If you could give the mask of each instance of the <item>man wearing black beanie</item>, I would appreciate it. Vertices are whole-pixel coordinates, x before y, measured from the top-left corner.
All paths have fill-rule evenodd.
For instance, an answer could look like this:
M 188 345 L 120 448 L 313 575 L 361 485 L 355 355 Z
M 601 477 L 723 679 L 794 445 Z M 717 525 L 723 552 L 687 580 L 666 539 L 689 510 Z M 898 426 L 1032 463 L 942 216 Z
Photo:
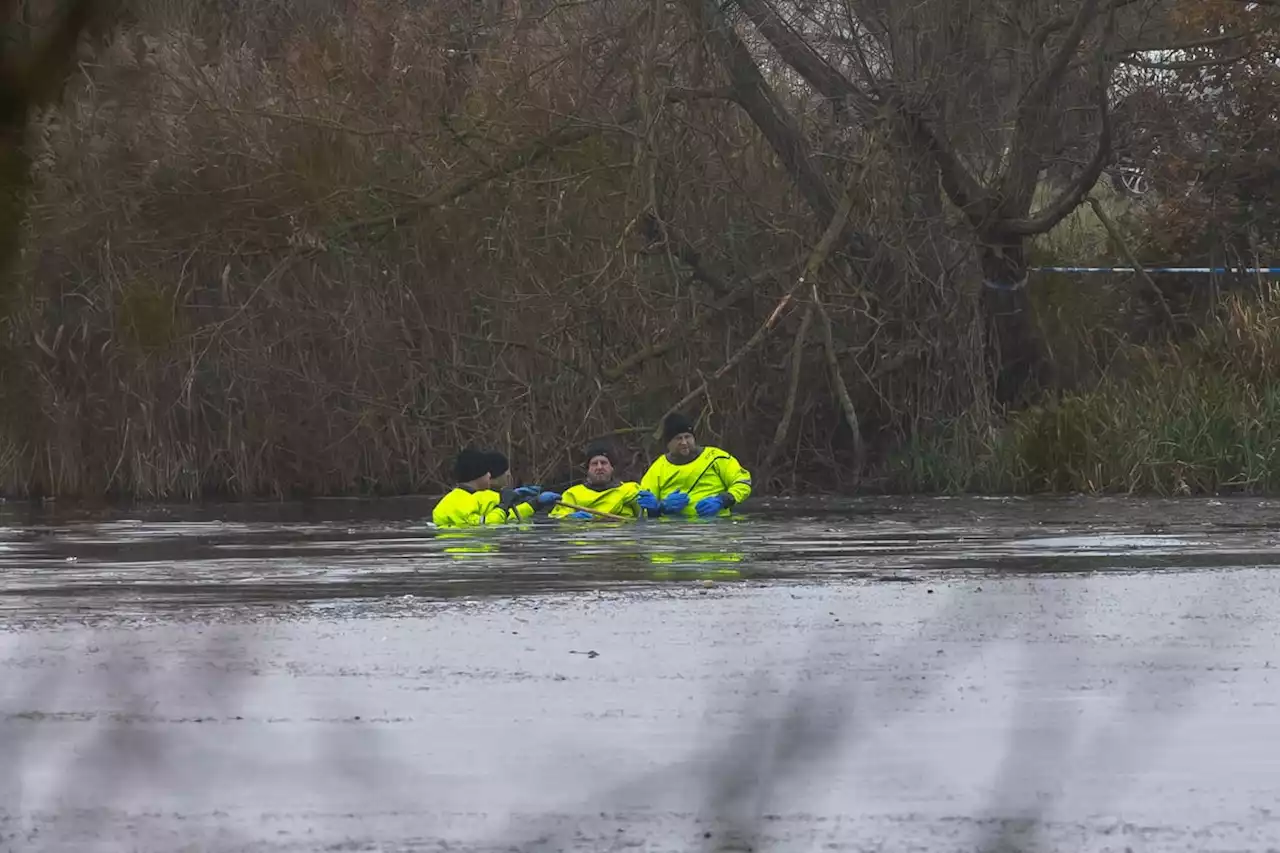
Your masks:
M 517 504 L 524 509 L 503 506 L 499 493 L 492 489 L 494 478 L 492 472 L 496 461 L 490 453 L 467 447 L 458 453 L 454 467 L 455 488 L 443 497 L 433 509 L 432 520 L 439 527 L 460 527 L 479 526 L 521 521 L 533 515 L 533 505 L 549 505 L 558 500 L 560 495 L 552 492 L 542 492 Z M 503 456 L 500 475 L 506 473 L 505 457 Z
M 554 507 L 550 514 L 552 518 L 567 518 L 579 520 L 592 520 L 593 514 L 576 508 L 581 507 L 633 520 L 639 516 L 639 508 L 636 503 L 640 485 L 634 481 L 620 482 L 615 473 L 616 453 L 608 444 L 600 443 L 591 445 L 586 451 L 587 469 L 585 482 L 571 487 L 564 492 L 563 499 L 565 503 Z
M 663 436 L 666 443 L 666 453 L 653 462 L 641 481 L 637 501 L 650 517 L 665 516 L 699 517 L 728 516 L 732 507 L 747 499 L 752 491 L 751 474 L 732 455 L 716 447 L 699 447 L 694 436 L 695 423 L 682 413 L 671 413 L 663 421 Z

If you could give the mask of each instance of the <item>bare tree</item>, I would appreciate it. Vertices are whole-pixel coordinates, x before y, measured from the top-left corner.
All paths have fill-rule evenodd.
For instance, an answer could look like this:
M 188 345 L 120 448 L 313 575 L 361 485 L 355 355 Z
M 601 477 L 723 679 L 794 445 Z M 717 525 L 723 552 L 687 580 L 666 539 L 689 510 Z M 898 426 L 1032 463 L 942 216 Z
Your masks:
M 1044 384 L 1047 366 L 1031 318 L 1026 288 L 1028 240 L 1049 230 L 1080 205 L 1107 165 L 1112 150 L 1109 105 L 1112 76 L 1126 48 L 1144 36 L 1161 7 L 1159 0 L 1048 0 L 1014 3 L 1001 0 L 928 0 L 910 5 L 879 0 L 785 4 L 770 0 L 738 0 L 731 8 L 713 0 L 683 0 L 688 13 L 722 63 L 737 99 L 773 146 L 787 171 L 818 219 L 827 219 L 833 206 L 832 178 L 816 165 L 820 153 L 838 156 L 839 152 L 815 152 L 761 69 L 765 61 L 774 57 L 817 98 L 830 105 L 831 122 L 861 132 L 887 127 L 904 154 L 929 169 L 921 188 L 940 189 L 973 241 L 981 274 L 981 303 L 987 323 L 989 369 L 999 401 L 1018 402 Z M 1064 179 L 1049 186 L 1045 173 L 1053 166 Z M 1088 153 L 1063 169 L 1063 160 L 1077 150 Z M 867 248 L 873 238 L 863 235 L 859 248 Z

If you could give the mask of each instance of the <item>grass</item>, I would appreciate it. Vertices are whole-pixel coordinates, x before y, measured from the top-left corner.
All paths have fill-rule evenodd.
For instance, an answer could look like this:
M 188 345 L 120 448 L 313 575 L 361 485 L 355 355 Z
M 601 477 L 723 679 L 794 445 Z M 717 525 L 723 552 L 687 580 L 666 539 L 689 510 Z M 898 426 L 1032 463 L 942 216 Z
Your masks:
M 1089 389 L 1059 394 L 1043 404 L 1014 413 L 995 425 L 989 417 L 965 416 L 914 437 L 888 464 L 893 488 L 905 491 L 1015 493 L 1076 492 L 1174 495 L 1277 492 L 1280 488 L 1280 293 L 1273 288 L 1260 296 L 1230 296 L 1219 313 L 1191 341 L 1154 348 L 1125 346 L 1108 374 Z

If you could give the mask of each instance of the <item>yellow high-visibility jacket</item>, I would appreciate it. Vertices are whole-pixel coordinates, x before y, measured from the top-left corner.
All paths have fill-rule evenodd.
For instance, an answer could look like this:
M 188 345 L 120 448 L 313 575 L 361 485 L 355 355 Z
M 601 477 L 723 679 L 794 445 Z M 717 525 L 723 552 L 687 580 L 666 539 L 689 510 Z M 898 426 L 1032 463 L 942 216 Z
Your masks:
M 639 508 L 635 501 L 640 488 L 638 483 L 632 481 L 621 483 L 603 490 L 597 490 L 584 483 L 570 487 L 562 493 L 562 500 L 571 504 L 617 515 L 633 520 L 639 516 Z M 551 518 L 560 518 L 570 515 L 577 510 L 559 503 L 550 512 Z
M 492 490 L 472 491 L 459 485 L 442 498 L 433 509 L 432 520 L 439 527 L 465 527 L 491 525 L 522 521 L 534 515 L 533 507 L 527 503 L 518 504 L 513 508 L 504 508 L 499 494 Z
M 673 492 L 680 491 L 689 494 L 689 503 L 680 514 L 685 517 L 696 517 L 695 505 L 700 499 L 728 492 L 739 505 L 750 496 L 752 487 L 751 474 L 732 455 L 721 449 L 707 446 L 693 460 L 679 465 L 672 463 L 665 454 L 654 461 L 640 482 L 641 489 L 651 491 L 660 501 Z M 725 508 L 717 515 L 728 516 L 731 510 Z
M 494 490 L 490 489 L 476 493 L 486 501 L 491 500 L 495 501 L 499 508 L 506 513 L 505 523 L 526 521 L 532 518 L 536 512 L 533 504 L 515 495 L 509 490 L 505 497 Z

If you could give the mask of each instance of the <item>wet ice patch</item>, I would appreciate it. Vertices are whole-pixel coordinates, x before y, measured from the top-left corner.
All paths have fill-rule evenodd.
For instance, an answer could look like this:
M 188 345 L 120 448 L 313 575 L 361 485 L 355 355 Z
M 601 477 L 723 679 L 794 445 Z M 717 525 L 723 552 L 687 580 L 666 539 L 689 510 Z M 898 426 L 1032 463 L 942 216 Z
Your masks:
M 1017 544 L 1023 547 L 1053 551 L 1070 552 L 1120 553 L 1125 551 L 1140 550 L 1165 553 L 1181 549 L 1209 547 L 1212 543 L 1205 539 L 1171 535 L 1148 535 L 1109 533 L 1050 537 L 1035 537 L 1018 540 Z

